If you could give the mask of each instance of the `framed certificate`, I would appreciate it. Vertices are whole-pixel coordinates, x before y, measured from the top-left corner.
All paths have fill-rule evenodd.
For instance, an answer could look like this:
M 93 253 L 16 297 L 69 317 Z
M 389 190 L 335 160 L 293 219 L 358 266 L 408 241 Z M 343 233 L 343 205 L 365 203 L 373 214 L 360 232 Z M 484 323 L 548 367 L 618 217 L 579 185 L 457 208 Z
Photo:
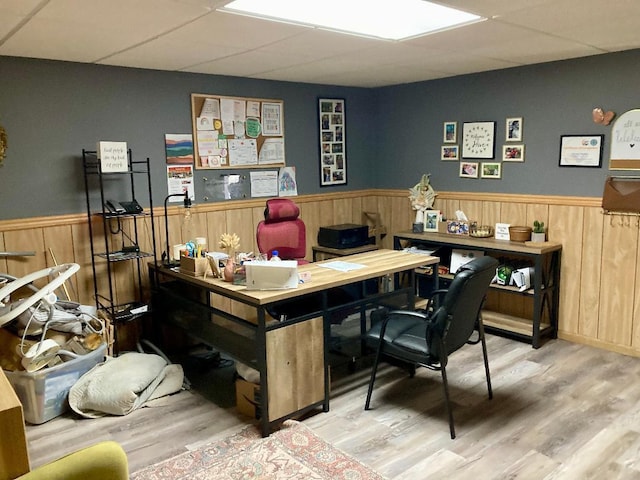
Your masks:
M 462 154 L 462 158 L 487 159 L 494 159 L 495 135 L 495 122 L 489 121 L 487 122 L 467 122 L 463 123 Z
M 602 164 L 602 156 L 604 135 L 562 135 L 560 142 L 560 151 L 559 166 L 564 167 L 588 167 L 599 168 Z

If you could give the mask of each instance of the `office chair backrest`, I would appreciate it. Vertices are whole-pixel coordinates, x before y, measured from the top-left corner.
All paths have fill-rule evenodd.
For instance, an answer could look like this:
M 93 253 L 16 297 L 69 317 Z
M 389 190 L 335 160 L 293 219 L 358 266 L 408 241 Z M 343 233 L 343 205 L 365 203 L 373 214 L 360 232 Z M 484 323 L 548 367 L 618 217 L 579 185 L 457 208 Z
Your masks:
M 431 318 L 436 332 L 441 336 L 446 336 L 445 341 L 447 349 L 447 355 L 462 347 L 468 341 L 472 334 L 487 291 L 499 262 L 492 257 L 484 256 L 476 259 L 466 264 L 459 269 L 438 309 Z M 427 341 L 430 346 L 430 350 L 435 356 L 439 355 L 439 346 L 435 336 L 429 334 L 433 329 L 427 329 Z
M 306 230 L 304 222 L 299 217 L 300 209 L 292 200 L 284 198 L 266 200 L 265 219 L 258 224 L 256 235 L 257 243 L 260 253 L 266 253 L 270 258 L 272 251 L 277 250 L 280 258 L 287 260 L 297 260 L 301 263 L 305 263 L 306 249 Z

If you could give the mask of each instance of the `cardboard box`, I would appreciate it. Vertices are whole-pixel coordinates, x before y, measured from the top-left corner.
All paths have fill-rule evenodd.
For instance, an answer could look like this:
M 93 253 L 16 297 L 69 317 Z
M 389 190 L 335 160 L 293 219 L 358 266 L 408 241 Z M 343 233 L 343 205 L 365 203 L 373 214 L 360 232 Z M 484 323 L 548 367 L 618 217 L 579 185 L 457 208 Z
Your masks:
M 209 268 L 209 264 L 207 258 L 203 257 L 190 257 L 180 256 L 180 272 L 183 273 L 194 276 L 204 276 Z
M 260 406 L 261 402 L 260 387 L 259 385 L 242 379 L 237 379 L 235 384 L 236 388 L 236 401 L 237 411 L 242 414 L 256 419 L 260 419 Z

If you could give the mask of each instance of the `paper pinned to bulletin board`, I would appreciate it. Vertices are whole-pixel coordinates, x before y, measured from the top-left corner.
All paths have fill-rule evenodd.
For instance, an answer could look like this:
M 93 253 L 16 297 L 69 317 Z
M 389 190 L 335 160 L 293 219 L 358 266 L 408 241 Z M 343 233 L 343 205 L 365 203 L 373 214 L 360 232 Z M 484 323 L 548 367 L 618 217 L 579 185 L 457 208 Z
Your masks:
M 240 97 L 229 97 L 205 94 L 191 94 L 191 100 L 195 169 L 264 168 L 283 167 L 285 163 L 284 134 L 284 103 L 280 100 Z

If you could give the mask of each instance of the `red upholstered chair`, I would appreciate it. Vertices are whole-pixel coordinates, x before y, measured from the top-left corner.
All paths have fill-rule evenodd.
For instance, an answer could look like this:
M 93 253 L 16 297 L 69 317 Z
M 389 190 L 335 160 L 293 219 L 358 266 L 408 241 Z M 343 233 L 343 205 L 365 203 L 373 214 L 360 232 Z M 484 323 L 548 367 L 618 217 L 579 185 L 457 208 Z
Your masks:
M 299 264 L 310 263 L 305 259 L 306 253 L 306 230 L 304 222 L 299 217 L 300 209 L 292 200 L 285 198 L 276 198 L 267 200 L 264 215 L 266 219 L 258 223 L 256 235 L 258 248 L 261 253 L 267 254 L 269 258 L 274 250 L 278 250 L 278 256 L 284 260 L 297 260 Z
M 267 199 L 265 213 L 265 219 L 258 224 L 256 236 L 259 251 L 266 254 L 270 257 L 274 250 L 278 250 L 278 256 L 284 260 L 297 260 L 298 264 L 310 263 L 305 259 L 306 251 L 306 235 L 305 224 L 299 217 L 300 212 L 299 208 L 292 200 L 284 198 Z M 323 307 L 322 296 L 315 293 L 280 303 L 277 307 L 269 308 L 268 313 L 275 318 L 289 317 L 290 318 L 314 312 L 321 314 Z M 353 299 L 352 293 L 341 287 L 329 290 L 329 306 L 333 307 L 347 303 Z M 345 311 L 331 314 L 331 323 L 339 323 L 349 314 Z

